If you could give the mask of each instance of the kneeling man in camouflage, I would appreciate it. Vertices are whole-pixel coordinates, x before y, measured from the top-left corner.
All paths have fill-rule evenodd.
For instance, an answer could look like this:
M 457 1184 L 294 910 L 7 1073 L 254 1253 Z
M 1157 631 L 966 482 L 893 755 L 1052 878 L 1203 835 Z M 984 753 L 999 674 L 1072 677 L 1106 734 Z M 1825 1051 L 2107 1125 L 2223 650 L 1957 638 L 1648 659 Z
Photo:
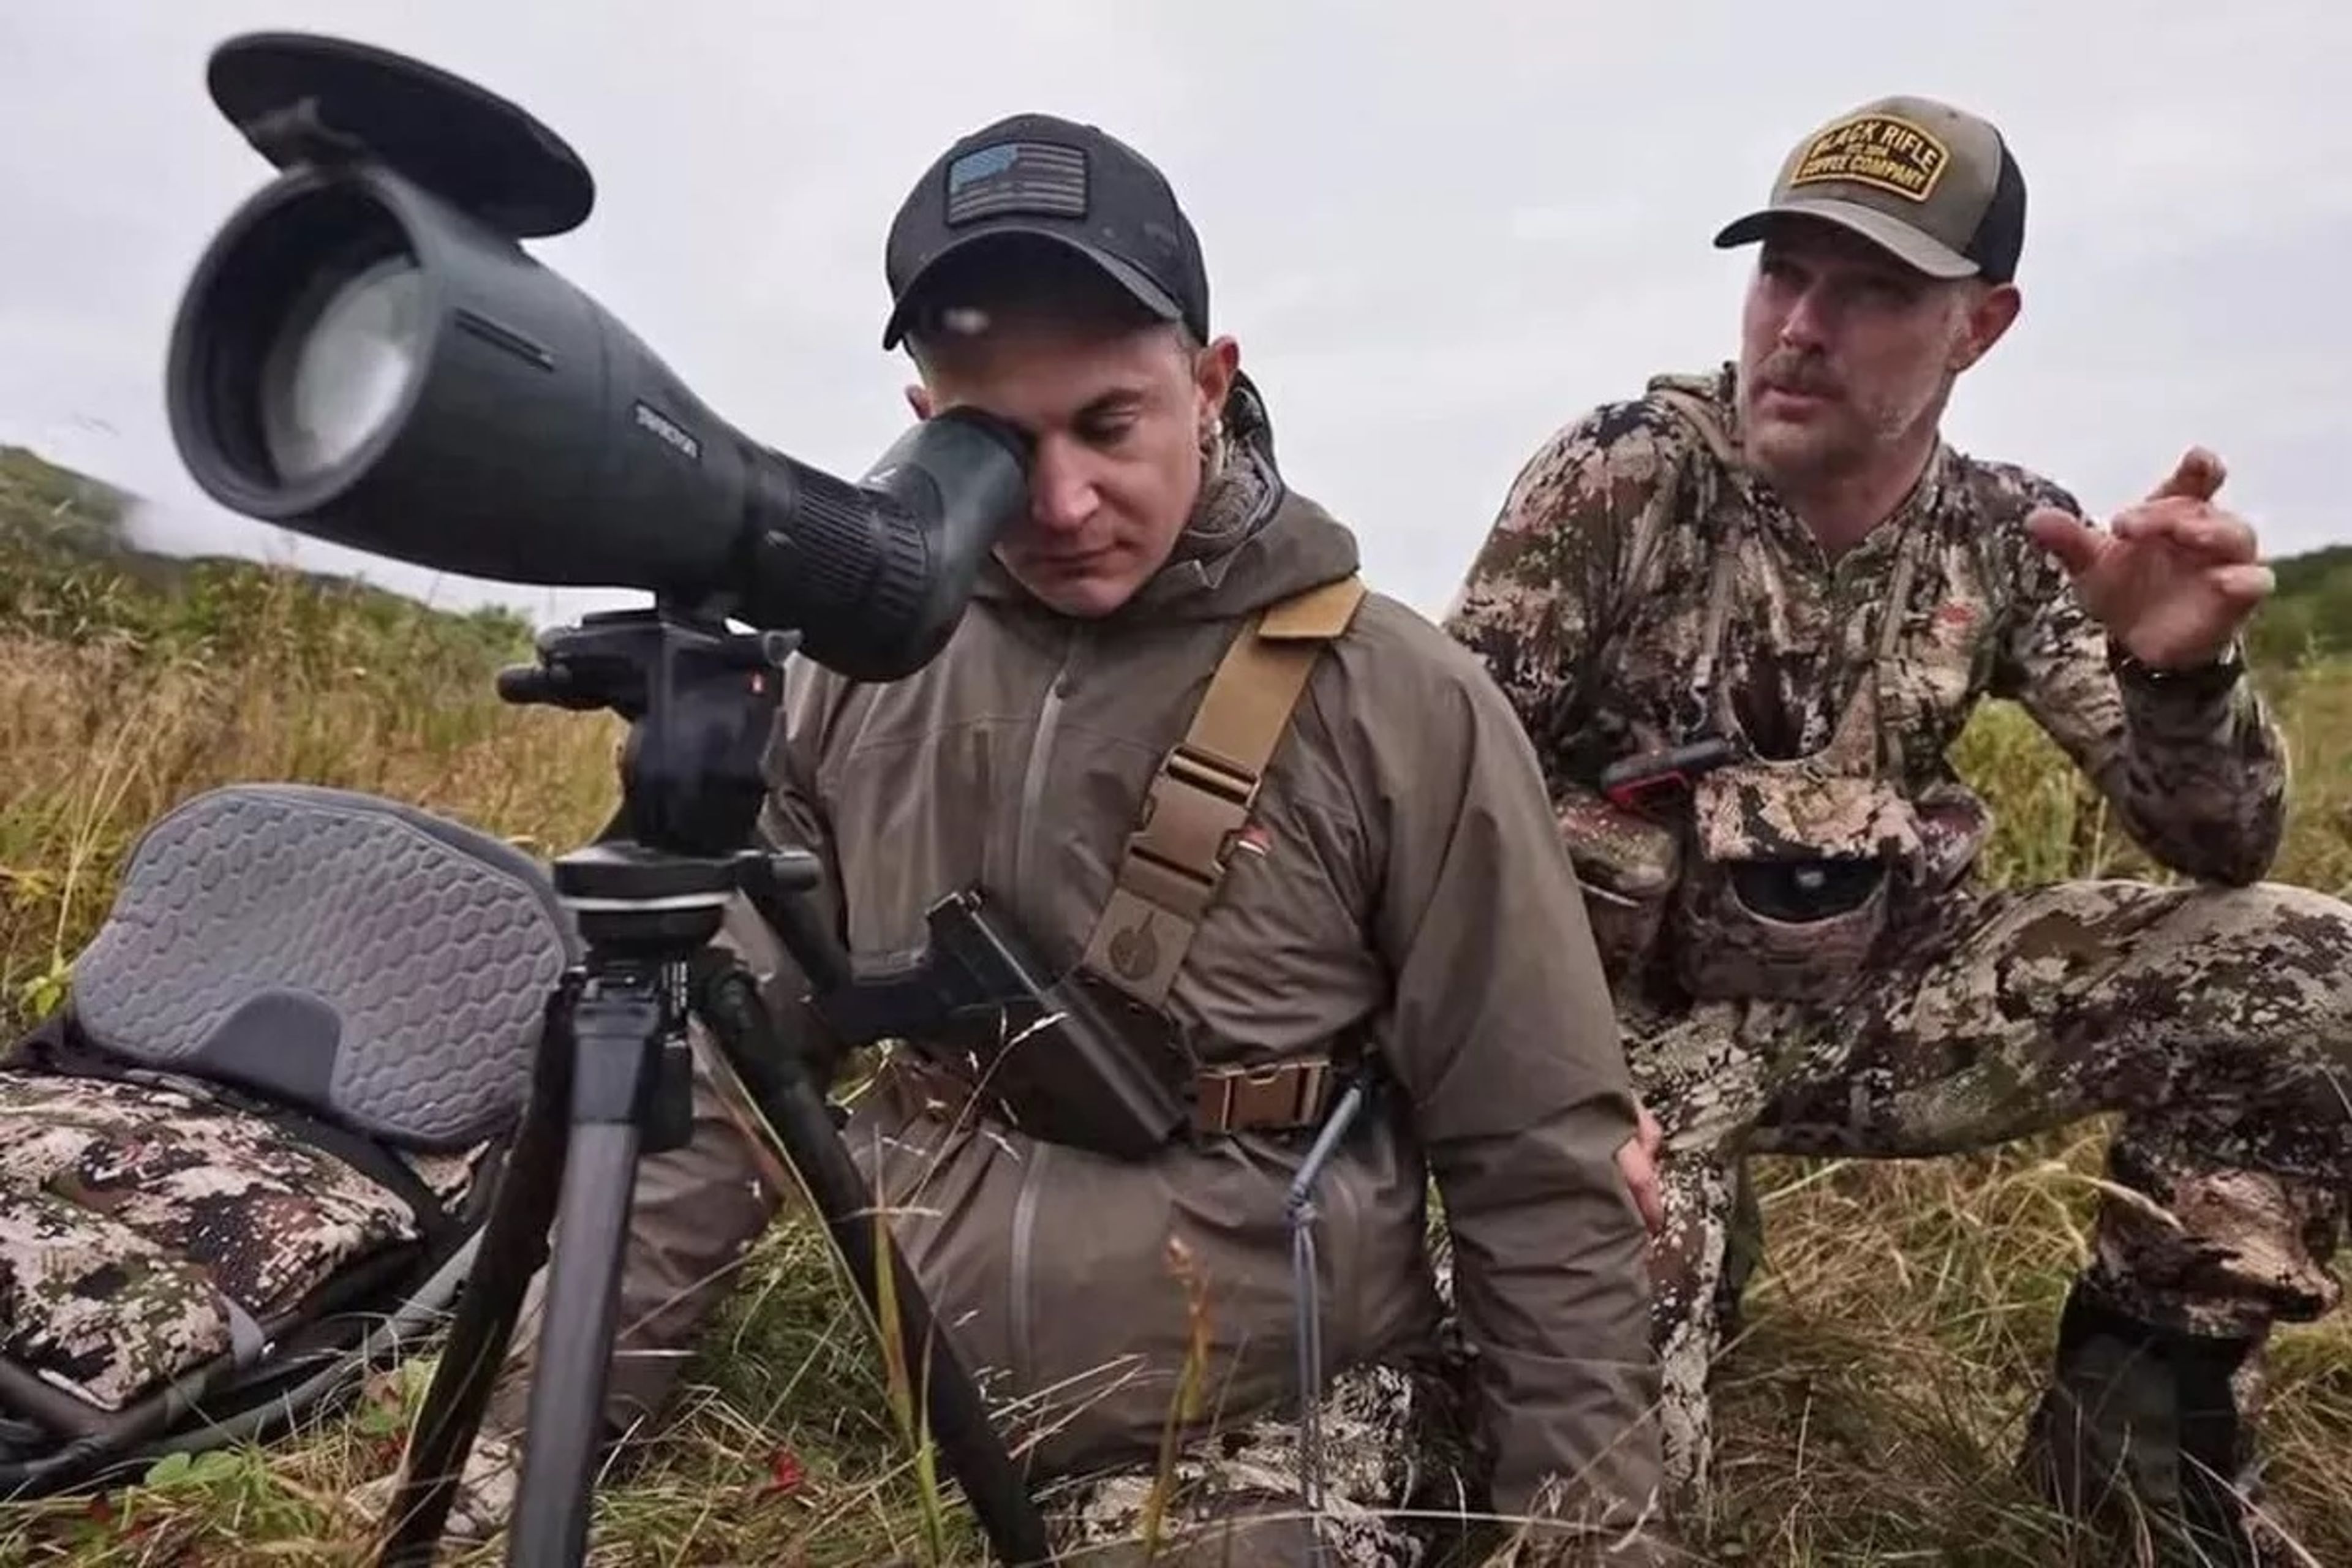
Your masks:
M 1706 1383 L 1731 1294 L 1720 1289 L 1743 1153 L 1917 1157 L 1976 1149 L 2105 1112 L 2123 1113 L 2090 1256 L 2063 1307 L 2053 1373 L 2030 1426 L 2030 1473 L 2067 1509 L 2106 1518 L 2143 1510 L 2182 1562 L 2252 1563 L 2276 1549 L 2253 1486 L 2254 1390 L 2272 1325 L 2316 1319 L 2339 1300 L 2329 1261 L 2352 1184 L 2352 907 L 2263 879 L 2281 837 L 2287 759 L 2245 665 L 2239 632 L 2271 584 L 2250 526 L 2218 501 L 2221 463 L 2193 449 L 2142 500 L 2094 528 L 2068 492 L 2029 468 L 1960 453 L 1939 432 L 1952 390 L 2017 317 L 2025 200 L 2021 165 L 1994 125 L 1946 104 L 1899 97 L 1864 106 L 1810 134 L 1787 155 L 1769 204 L 1721 230 L 1718 245 L 1758 245 L 1737 361 L 1709 374 L 1667 374 L 1564 426 L 1522 468 L 1447 620 L 1488 663 L 1534 737 L 1603 943 L 1639 1087 L 1667 1133 L 1660 1171 L 1668 1214 L 1654 1268 L 1673 1489 L 1688 1509 L 1704 1500 L 1710 1438 Z M 1991 890 L 1968 878 L 1990 824 L 1948 752 L 1985 697 L 2014 700 L 2097 784 L 2126 829 L 2182 883 L 2104 879 Z

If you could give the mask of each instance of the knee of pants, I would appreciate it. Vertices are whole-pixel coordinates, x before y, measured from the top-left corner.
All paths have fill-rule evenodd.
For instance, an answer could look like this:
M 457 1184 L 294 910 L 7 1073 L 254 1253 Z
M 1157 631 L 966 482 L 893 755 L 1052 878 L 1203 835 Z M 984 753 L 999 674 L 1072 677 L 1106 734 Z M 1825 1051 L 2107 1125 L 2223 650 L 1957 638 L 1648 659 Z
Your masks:
M 2184 994 L 2204 987 L 2225 995 L 2244 991 L 2249 1010 L 2289 1014 L 2339 1068 L 2352 1065 L 2352 903 L 2310 889 L 2267 880 L 2243 887 L 2199 886 L 2185 889 L 2165 923 L 2178 981 Z

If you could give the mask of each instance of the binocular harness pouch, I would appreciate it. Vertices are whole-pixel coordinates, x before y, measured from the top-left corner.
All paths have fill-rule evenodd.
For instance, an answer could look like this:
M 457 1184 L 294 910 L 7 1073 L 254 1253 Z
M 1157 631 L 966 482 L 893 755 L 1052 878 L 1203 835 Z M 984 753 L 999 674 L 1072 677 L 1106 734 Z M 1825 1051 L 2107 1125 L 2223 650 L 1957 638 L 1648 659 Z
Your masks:
M 1699 780 L 1693 792 L 1695 868 L 1680 889 L 1679 978 L 1694 997 L 1797 999 L 1833 994 L 1863 969 L 1887 926 L 1891 861 L 1900 858 L 1906 832 L 1901 803 L 1863 780 L 1798 774 L 1787 764 L 1748 764 Z M 1798 802 L 1811 810 L 1774 811 Z
M 1812 753 L 1789 761 L 1759 758 L 1745 744 L 1739 760 L 1696 779 L 1691 795 L 1691 864 L 1676 892 L 1675 976 L 1693 996 L 1703 999 L 1816 1000 L 1839 994 L 1858 977 L 1888 927 L 1893 882 L 1920 862 L 1922 847 L 1917 813 L 1880 768 L 1878 677 L 1899 636 L 1920 537 L 1916 532 L 1902 544 L 1870 666 L 1843 710 L 1828 742 Z M 1717 547 L 1699 674 L 1716 730 L 1727 738 L 1741 734 L 1723 682 L 1712 679 L 1719 661 L 1740 542 L 1735 533 Z

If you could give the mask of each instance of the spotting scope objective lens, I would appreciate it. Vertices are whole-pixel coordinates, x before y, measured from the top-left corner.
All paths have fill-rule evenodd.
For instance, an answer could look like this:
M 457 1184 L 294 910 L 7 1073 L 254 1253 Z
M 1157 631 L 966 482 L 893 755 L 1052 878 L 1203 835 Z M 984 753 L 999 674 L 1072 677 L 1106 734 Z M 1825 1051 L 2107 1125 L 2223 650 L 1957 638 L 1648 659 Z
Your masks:
M 272 340 L 257 388 L 264 443 L 274 468 L 287 480 L 304 480 L 344 463 L 392 418 L 419 368 L 425 334 L 423 275 L 410 257 L 396 254 L 378 260 L 347 278 L 331 280 L 291 310 Z

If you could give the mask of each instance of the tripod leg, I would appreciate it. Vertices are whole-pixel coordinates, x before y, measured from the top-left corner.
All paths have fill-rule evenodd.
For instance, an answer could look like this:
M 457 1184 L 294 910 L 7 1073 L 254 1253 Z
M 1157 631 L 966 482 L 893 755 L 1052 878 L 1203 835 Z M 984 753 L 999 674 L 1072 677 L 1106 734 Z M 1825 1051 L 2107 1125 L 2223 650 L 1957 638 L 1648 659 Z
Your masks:
M 546 1257 L 548 1230 L 566 1156 L 567 1110 L 572 1075 L 568 989 L 550 1007 L 522 1122 L 501 1173 L 472 1270 L 465 1285 L 436 1370 L 413 1427 L 400 1486 L 390 1505 L 380 1568 L 426 1568 L 444 1530 L 466 1456 L 471 1447 L 532 1276 Z
M 884 1226 L 877 1226 L 869 1194 L 806 1067 L 779 1038 L 746 971 L 713 953 L 698 969 L 697 997 L 715 1040 L 783 1146 L 782 1152 L 824 1216 L 877 1326 L 883 1321 L 878 1300 L 879 1270 L 890 1269 L 902 1363 L 911 1369 L 924 1401 L 925 1422 L 978 1517 L 999 1561 L 1018 1566 L 1053 1562 L 1043 1520 L 980 1399 L 976 1384 L 934 1322 L 928 1299 Z
M 640 1142 L 664 1023 L 657 977 L 635 973 L 601 980 L 580 1002 L 574 1022 L 570 1142 L 562 1176 L 553 1260 L 541 1315 L 541 1340 L 530 1396 L 525 1449 L 507 1561 L 526 1568 L 553 1568 L 583 1561 L 617 1310 L 618 1289 Z

